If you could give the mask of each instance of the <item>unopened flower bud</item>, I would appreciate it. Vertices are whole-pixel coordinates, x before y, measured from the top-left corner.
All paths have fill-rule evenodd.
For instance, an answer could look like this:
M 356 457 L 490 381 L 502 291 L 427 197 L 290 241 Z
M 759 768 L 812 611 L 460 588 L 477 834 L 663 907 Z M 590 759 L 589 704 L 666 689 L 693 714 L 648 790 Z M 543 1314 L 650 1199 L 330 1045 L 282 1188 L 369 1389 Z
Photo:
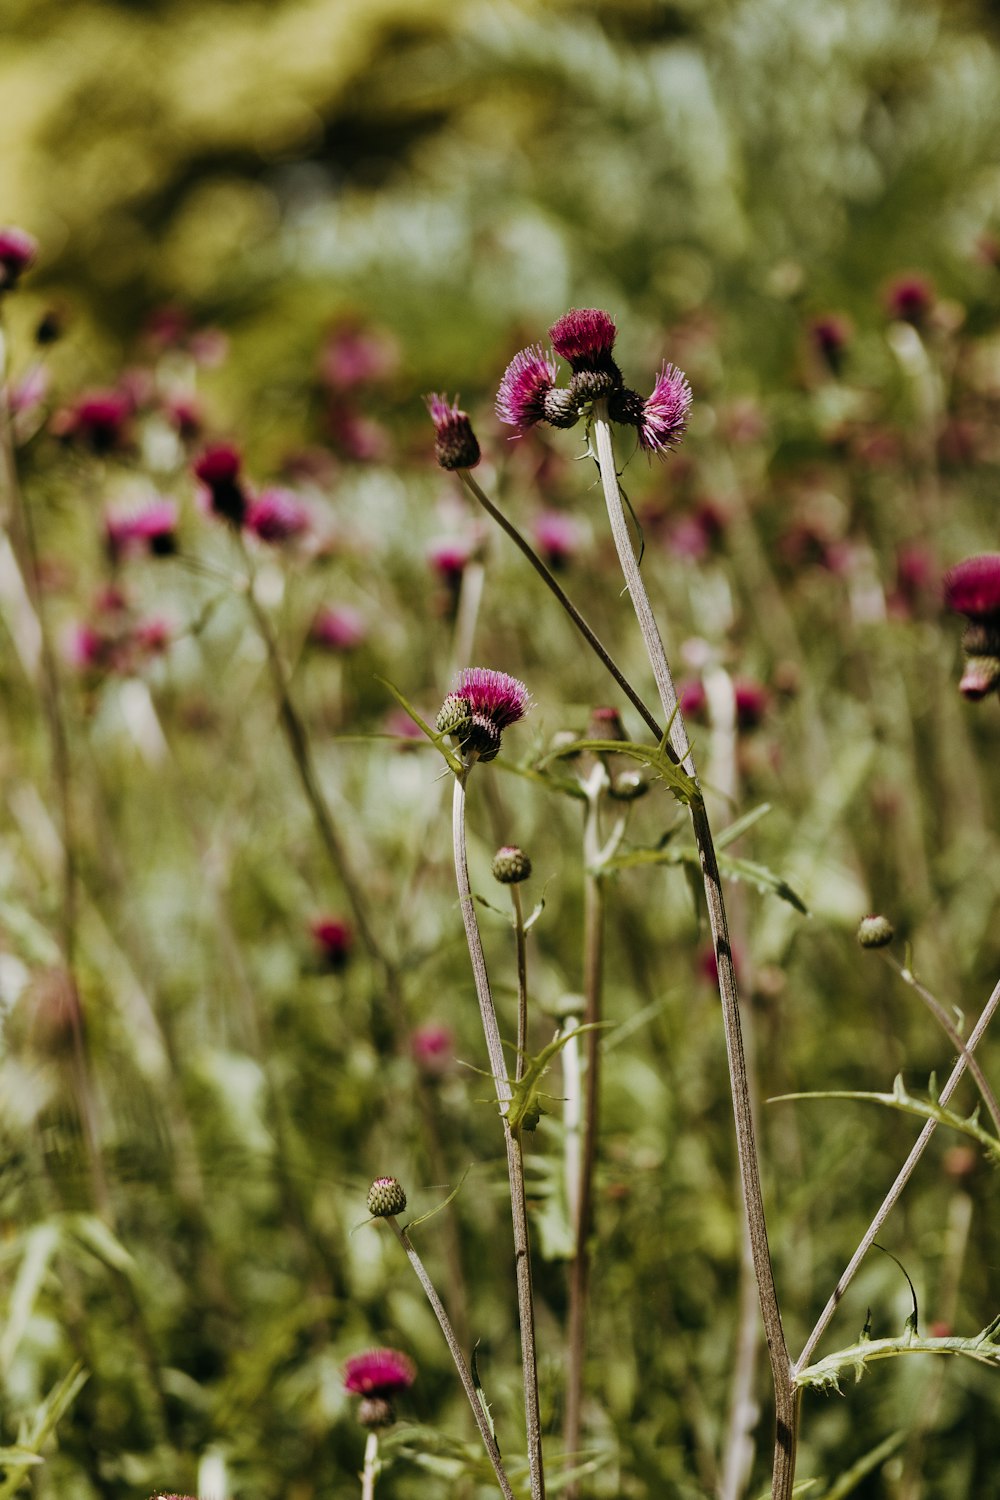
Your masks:
M 385 1176 L 374 1179 L 370 1187 L 367 1198 L 368 1210 L 373 1217 L 385 1217 L 399 1214 L 405 1210 L 407 1201 L 405 1192 L 400 1183 L 394 1177 Z
M 371 1396 L 362 1399 L 358 1406 L 357 1419 L 362 1426 L 369 1430 L 376 1430 L 392 1424 L 395 1420 L 395 1413 L 393 1405 L 387 1398 L 379 1396 Z
M 532 869 L 530 858 L 518 846 L 503 846 L 497 851 L 492 863 L 492 872 L 494 879 L 503 884 L 517 884 L 530 877 Z
M 640 770 L 627 770 L 612 777 L 608 789 L 609 795 L 614 799 L 620 801 L 633 801 L 643 796 L 649 791 L 649 784 Z
M 645 402 L 641 395 L 633 389 L 622 387 L 611 394 L 608 401 L 608 413 L 612 420 L 620 424 L 641 428 L 645 414 Z
M 1000 657 L 994 656 L 972 655 L 967 658 L 959 685 L 959 690 L 965 698 L 971 701 L 978 701 L 1000 687 Z
M 872 914 L 864 917 L 859 924 L 857 931 L 857 940 L 862 947 L 868 949 L 875 949 L 885 947 L 892 943 L 895 935 L 893 926 L 885 916 L 878 914 Z
M 569 386 L 569 392 L 577 408 L 585 406 L 598 399 L 611 395 L 621 384 L 620 373 L 615 366 L 612 370 L 583 370 L 573 376 Z
M 435 726 L 438 733 L 451 735 L 460 734 L 467 728 L 471 716 L 467 700 L 456 692 L 447 695 L 437 716 Z
M 556 428 L 567 429 L 575 426 L 580 419 L 580 415 L 575 397 L 570 389 L 552 388 L 543 398 L 544 420 Z
M 481 455 L 480 448 L 467 414 L 459 408 L 457 402 L 451 405 L 444 396 L 433 395 L 427 398 L 428 410 L 435 428 L 435 455 L 440 466 L 448 470 L 471 469 L 479 463 Z

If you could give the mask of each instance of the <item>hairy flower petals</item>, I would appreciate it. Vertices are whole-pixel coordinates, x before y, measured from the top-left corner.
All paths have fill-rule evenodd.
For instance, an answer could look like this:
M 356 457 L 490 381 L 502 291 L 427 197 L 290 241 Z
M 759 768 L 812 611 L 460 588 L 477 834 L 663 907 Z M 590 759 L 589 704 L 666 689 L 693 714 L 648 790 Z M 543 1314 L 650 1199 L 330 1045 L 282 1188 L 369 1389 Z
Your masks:
M 541 345 L 533 345 L 519 352 L 508 365 L 500 384 L 495 409 L 500 421 L 524 430 L 546 419 L 545 400 L 555 385 L 557 370 L 554 360 L 546 354 Z
M 639 443 L 646 450 L 661 453 L 677 445 L 683 437 L 692 401 L 692 392 L 686 376 L 672 364 L 664 363 L 652 393 L 644 403 L 639 428 Z

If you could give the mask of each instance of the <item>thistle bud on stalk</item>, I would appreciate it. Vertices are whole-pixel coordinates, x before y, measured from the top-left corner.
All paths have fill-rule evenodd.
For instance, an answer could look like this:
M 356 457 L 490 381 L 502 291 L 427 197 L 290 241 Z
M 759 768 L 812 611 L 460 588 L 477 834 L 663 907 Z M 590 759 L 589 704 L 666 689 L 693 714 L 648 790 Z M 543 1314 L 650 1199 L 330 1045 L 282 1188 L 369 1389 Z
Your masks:
M 969 701 L 978 701 L 1000 688 L 1000 554 L 983 554 L 963 560 L 948 573 L 945 580 L 945 602 L 951 611 L 965 616 L 968 623 L 962 638 L 966 661 L 958 689 Z

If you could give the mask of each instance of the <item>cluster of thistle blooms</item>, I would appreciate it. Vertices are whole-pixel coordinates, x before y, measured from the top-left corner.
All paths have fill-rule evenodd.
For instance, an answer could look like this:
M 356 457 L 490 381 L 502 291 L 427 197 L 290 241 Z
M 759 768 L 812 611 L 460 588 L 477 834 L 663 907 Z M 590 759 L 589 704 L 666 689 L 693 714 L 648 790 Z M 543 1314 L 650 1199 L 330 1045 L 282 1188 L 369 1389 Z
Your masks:
M 648 399 L 626 386 L 612 353 L 618 329 L 609 313 L 598 309 L 571 309 L 548 329 L 553 351 L 569 364 L 572 376 L 566 386 L 558 385 L 559 369 L 553 356 L 538 343 L 519 352 L 509 364 L 502 379 L 495 404 L 499 420 L 523 432 L 543 422 L 558 428 L 571 428 L 591 412 L 594 402 L 605 399 L 610 420 L 636 429 L 641 448 L 663 454 L 682 440 L 692 400 L 691 388 L 683 372 L 665 362 Z M 445 469 L 469 469 L 479 463 L 480 449 L 466 414 L 438 394 L 427 401 L 436 432 L 436 457 Z
M 959 689 L 968 700 L 977 701 L 1000 690 L 1000 554 L 983 554 L 966 559 L 951 570 L 945 579 L 945 599 L 950 610 L 966 617 L 967 623 L 962 642 L 966 659 Z

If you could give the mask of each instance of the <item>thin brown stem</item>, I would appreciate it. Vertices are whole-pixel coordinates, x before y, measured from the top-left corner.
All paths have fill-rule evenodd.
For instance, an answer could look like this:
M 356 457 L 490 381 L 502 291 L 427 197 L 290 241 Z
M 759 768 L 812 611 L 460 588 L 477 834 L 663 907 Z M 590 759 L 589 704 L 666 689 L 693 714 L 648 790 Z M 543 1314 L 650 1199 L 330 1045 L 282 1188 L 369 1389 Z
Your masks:
M 448 1315 L 424 1266 L 405 1230 L 400 1227 L 395 1216 L 387 1215 L 387 1220 L 406 1254 L 427 1296 L 446 1341 L 502 1493 L 506 1500 L 513 1500 L 513 1492 L 503 1466 L 499 1448 L 490 1422 L 474 1382 L 462 1348 L 456 1336 Z
M 517 1057 L 515 1071 L 515 1081 L 520 1082 L 523 1077 L 527 1053 L 527 1033 L 528 1009 L 526 936 L 519 884 L 514 883 L 510 887 L 514 923 L 517 982 Z
M 812 1354 L 856 1272 L 906 1185 L 936 1129 L 937 1120 L 927 1121 L 854 1254 L 845 1269 L 792 1369 L 792 1376 L 809 1364 Z M 1000 982 L 997 983 L 968 1039 L 964 1053 L 958 1058 L 949 1078 L 941 1090 L 938 1101 L 942 1107 L 948 1103 L 965 1072 L 967 1055 L 973 1052 L 984 1034 L 1000 1002 Z
M 694 836 L 700 860 L 718 974 L 744 1208 L 752 1249 L 760 1305 L 770 1360 L 775 1396 L 775 1445 L 772 1478 L 772 1500 L 788 1500 L 793 1488 L 799 1402 L 791 1381 L 790 1365 L 771 1264 L 739 1010 L 738 992 L 721 881 L 710 824 L 703 797 L 699 793 L 691 807 Z M 615 462 L 611 429 L 605 401 L 594 402 L 593 429 L 600 472 L 613 538 L 669 727 L 669 743 L 680 764 L 694 777 L 695 772 L 689 743 L 663 644 L 641 574 L 627 523 Z
M 532 1500 L 544 1500 L 545 1490 L 539 1405 L 532 1280 L 520 1131 L 511 1129 L 505 1117 L 504 1127 L 513 1224 L 516 1280 L 520 1329 L 530 1489 Z M 504 1061 L 503 1049 L 470 885 L 467 858 L 465 820 L 467 768 L 455 778 L 453 805 L 453 846 L 458 893 L 491 1070 L 500 1111 L 503 1117 L 514 1094 Z

